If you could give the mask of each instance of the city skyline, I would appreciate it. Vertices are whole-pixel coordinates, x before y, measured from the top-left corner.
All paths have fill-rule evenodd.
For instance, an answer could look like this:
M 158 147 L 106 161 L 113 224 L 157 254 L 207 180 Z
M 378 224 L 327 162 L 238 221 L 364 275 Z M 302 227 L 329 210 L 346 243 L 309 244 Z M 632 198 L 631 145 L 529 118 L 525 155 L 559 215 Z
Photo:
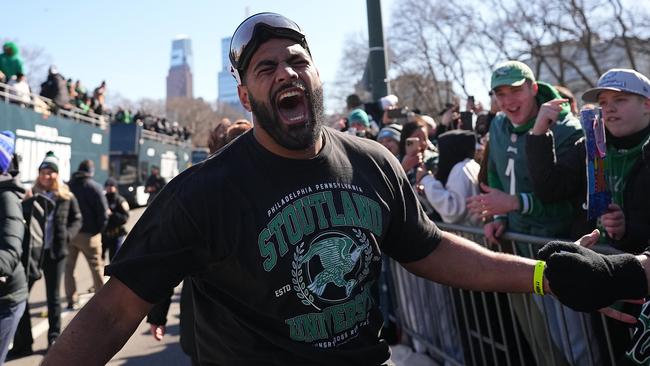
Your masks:
M 327 5 L 295 6 L 295 2 L 279 0 L 271 4 L 262 0 L 251 0 L 240 6 L 218 4 L 207 0 L 193 1 L 190 5 L 172 2 L 163 6 L 153 1 L 128 2 L 121 0 L 109 3 L 87 3 L 82 7 L 68 2 L 58 1 L 46 2 L 42 1 L 20 2 L 12 6 L 12 11 L 25 17 L 9 17 L 4 21 L 2 38 L 18 41 L 19 46 L 34 49 L 40 48 L 48 56 L 41 62 L 47 62 L 41 75 L 28 74 L 28 78 L 36 78 L 36 85 L 43 81 L 48 64 L 54 64 L 66 78 L 78 79 L 89 88 L 93 88 L 106 79 L 109 96 L 117 93 L 133 101 L 143 98 L 165 99 L 166 89 L 165 80 L 169 67 L 169 43 L 177 34 L 184 34 L 192 39 L 194 95 L 212 103 L 218 98 L 215 80 L 223 66 L 221 58 L 221 39 L 230 36 L 239 23 L 244 20 L 248 9 L 249 14 L 265 11 L 278 12 L 294 20 L 304 28 L 315 62 L 325 86 L 334 82 L 346 37 L 367 32 L 366 1 L 351 2 L 342 0 L 331 0 Z M 391 1 L 382 2 L 384 25 L 388 24 Z

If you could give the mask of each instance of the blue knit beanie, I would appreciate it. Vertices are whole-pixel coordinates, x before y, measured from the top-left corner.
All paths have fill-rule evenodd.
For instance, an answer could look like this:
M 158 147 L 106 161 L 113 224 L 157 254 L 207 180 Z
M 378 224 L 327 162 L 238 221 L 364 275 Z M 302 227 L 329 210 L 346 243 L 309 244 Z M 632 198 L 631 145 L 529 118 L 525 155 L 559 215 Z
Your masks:
M 5 173 L 8 169 L 11 164 L 15 148 L 15 136 L 13 132 L 6 130 L 4 131 L 0 131 L 0 173 Z

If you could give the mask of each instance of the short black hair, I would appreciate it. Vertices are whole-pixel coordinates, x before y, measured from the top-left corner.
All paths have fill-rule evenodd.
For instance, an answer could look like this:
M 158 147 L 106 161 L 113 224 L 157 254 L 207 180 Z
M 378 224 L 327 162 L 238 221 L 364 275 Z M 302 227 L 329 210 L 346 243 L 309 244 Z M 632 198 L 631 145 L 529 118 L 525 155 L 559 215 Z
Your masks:
M 254 49 L 248 50 L 247 48 L 246 53 L 251 53 L 247 57 L 246 61 L 239 70 L 242 85 L 246 85 L 247 72 L 250 66 L 250 62 L 253 56 L 257 51 L 262 44 L 272 39 L 288 39 L 294 41 L 298 44 L 302 46 L 310 57 L 311 59 L 311 54 L 308 46 L 306 40 L 304 40 L 301 42 L 293 38 L 289 37 L 283 37 L 273 33 L 265 28 L 261 27 L 256 32 L 257 45 Z
M 91 172 L 94 168 L 94 163 L 92 160 L 86 159 L 79 164 L 78 170 L 80 171 L 87 172 Z
M 357 107 L 362 105 L 362 102 L 360 97 L 356 94 L 351 94 L 347 96 L 346 101 L 346 105 L 348 109 L 353 109 Z

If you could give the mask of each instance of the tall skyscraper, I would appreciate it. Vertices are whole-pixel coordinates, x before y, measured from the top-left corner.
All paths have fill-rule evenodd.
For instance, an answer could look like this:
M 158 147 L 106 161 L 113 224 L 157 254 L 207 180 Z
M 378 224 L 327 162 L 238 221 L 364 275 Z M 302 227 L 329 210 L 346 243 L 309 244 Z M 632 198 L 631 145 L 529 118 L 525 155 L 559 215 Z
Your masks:
M 191 41 L 188 36 L 182 35 L 178 35 L 172 42 L 171 58 L 170 67 L 167 77 L 166 83 L 167 87 L 167 100 L 177 97 L 193 98 L 193 78 L 192 74 L 193 64 L 193 59 L 191 45 Z
M 230 37 L 226 37 L 221 40 L 221 47 L 222 67 L 218 74 L 218 96 L 217 100 L 219 104 L 226 104 L 240 112 L 245 113 L 245 111 L 241 105 L 238 97 L 237 88 L 237 84 L 230 72 L 230 61 L 229 59 Z

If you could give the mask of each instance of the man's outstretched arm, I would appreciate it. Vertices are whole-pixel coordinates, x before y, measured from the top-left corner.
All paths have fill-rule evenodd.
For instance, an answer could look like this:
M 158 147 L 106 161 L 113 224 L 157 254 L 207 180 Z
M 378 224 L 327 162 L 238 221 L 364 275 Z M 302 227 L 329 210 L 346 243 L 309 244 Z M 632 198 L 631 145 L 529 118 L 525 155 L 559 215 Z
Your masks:
M 533 292 L 533 278 L 536 260 L 491 251 L 473 242 L 447 232 L 443 232 L 442 240 L 437 248 L 423 259 L 408 263 L 402 263 L 402 266 L 415 275 L 440 283 L 452 286 L 471 290 L 522 293 Z
M 55 343 L 48 352 L 42 364 L 46 366 L 59 365 L 105 365 L 123 346 L 137 328 L 143 318 L 148 312 L 152 305 L 143 300 L 124 284 L 115 278 L 111 278 L 102 288 L 80 311 L 57 339 Z

